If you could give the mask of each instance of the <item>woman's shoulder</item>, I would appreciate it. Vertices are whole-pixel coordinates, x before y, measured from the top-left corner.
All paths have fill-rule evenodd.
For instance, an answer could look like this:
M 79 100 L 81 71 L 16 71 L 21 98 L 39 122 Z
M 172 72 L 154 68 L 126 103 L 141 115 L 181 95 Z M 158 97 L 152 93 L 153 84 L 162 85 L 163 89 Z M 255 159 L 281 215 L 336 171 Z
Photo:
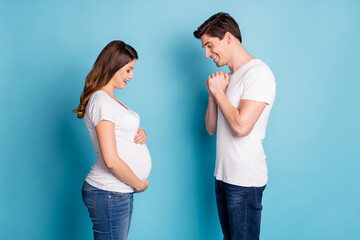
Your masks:
M 99 90 L 95 92 L 94 92 L 89 99 L 89 103 L 93 104 L 105 102 L 111 103 L 111 99 L 109 99 L 110 97 L 104 92 L 100 90 Z
M 114 112 L 115 110 L 113 102 L 112 102 L 110 97 L 104 92 L 100 91 L 95 91 L 91 96 L 86 107 L 85 114 L 90 119 L 92 119 L 96 118 L 101 115 L 106 115 L 111 116 Z
M 87 107 L 89 109 L 96 109 L 109 108 L 113 110 L 114 109 L 114 105 L 113 102 L 109 96 L 104 92 L 100 90 L 95 92 L 91 95 L 91 96 L 88 102 Z
M 95 91 L 91 96 L 90 99 L 103 98 L 107 98 L 109 97 L 106 93 L 101 90 L 99 90 Z

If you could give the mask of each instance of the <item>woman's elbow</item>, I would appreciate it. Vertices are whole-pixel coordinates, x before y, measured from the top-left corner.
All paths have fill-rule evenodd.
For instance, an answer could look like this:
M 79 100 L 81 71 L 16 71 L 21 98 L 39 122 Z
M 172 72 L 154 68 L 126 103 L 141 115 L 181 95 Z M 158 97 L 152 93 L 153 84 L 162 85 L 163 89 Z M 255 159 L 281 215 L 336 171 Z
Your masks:
M 115 167 L 115 160 L 114 162 L 113 158 L 109 157 L 103 157 L 104 163 L 105 165 L 109 170 L 113 170 Z
M 114 164 L 110 161 L 111 162 L 107 161 L 104 161 L 105 165 L 109 170 L 113 170 L 114 168 Z

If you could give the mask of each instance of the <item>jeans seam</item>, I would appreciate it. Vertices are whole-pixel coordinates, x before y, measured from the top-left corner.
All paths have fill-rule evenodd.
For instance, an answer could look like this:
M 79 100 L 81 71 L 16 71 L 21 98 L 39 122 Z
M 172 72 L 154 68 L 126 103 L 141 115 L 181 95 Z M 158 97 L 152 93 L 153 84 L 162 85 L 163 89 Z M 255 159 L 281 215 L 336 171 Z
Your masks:
M 112 235 L 113 233 L 112 228 L 112 224 L 110 212 L 110 199 L 112 198 L 108 198 L 112 196 L 111 195 L 110 193 L 106 199 L 108 203 L 108 216 L 110 228 L 110 233 L 111 239 L 113 239 L 113 235 Z
M 94 194 L 94 210 L 95 208 L 94 218 L 96 218 L 97 214 L 96 215 L 97 211 L 96 202 L 97 195 L 95 191 Z
M 257 192 L 257 188 L 255 186 L 254 190 L 255 194 L 255 200 L 257 206 L 258 204 L 258 198 L 257 194 L 258 196 Z
M 249 221 L 248 212 L 249 203 L 248 196 L 249 198 L 248 194 L 247 192 L 246 196 L 245 213 L 245 230 L 246 228 L 245 235 L 245 239 L 249 238 L 247 237 L 248 235 L 248 224 L 249 226 L 248 221 Z

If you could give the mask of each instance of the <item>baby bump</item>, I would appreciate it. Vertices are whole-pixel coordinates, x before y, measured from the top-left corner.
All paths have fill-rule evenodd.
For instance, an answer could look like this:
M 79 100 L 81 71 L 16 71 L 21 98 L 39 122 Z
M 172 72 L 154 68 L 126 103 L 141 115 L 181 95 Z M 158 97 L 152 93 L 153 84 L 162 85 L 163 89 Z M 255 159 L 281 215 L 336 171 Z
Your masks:
M 151 157 L 148 149 L 146 145 L 144 144 L 140 144 L 130 143 L 126 144 L 124 143 L 119 146 L 117 146 L 117 150 L 120 158 L 124 161 L 126 162 L 126 163 L 135 174 L 135 175 L 141 179 L 143 179 L 148 178 L 151 168 L 152 164 L 151 163 Z

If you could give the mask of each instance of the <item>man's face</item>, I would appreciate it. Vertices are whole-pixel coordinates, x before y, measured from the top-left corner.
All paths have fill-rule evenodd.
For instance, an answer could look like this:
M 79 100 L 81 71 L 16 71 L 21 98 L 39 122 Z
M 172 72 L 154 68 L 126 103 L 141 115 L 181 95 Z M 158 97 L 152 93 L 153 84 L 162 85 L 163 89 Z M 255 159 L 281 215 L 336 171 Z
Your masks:
M 228 52 L 227 54 L 228 45 L 226 39 L 226 35 L 221 41 L 220 39 L 216 37 L 212 37 L 206 34 L 204 34 L 201 38 L 202 45 L 205 49 L 205 54 L 206 58 L 211 57 L 218 67 L 220 67 L 226 65 L 228 60 Z

